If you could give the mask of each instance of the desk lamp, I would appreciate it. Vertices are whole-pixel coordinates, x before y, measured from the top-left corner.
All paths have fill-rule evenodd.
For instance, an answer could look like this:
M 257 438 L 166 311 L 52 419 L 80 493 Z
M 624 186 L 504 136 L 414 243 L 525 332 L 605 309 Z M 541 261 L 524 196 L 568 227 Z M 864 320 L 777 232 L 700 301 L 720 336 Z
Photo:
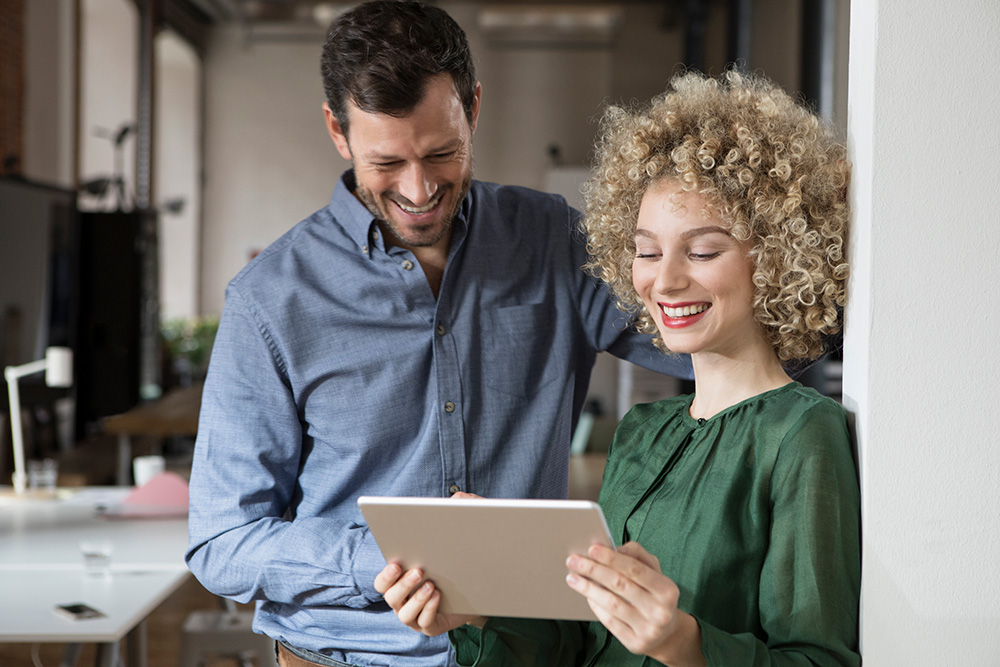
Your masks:
M 3 372 L 8 385 L 14 461 L 13 481 L 15 493 L 19 495 L 25 493 L 27 485 L 27 477 L 25 470 L 23 436 L 18 382 L 21 377 L 44 371 L 46 375 L 46 385 L 53 387 L 68 387 L 72 385 L 72 349 L 65 347 L 48 347 L 45 359 L 17 366 L 7 366 Z

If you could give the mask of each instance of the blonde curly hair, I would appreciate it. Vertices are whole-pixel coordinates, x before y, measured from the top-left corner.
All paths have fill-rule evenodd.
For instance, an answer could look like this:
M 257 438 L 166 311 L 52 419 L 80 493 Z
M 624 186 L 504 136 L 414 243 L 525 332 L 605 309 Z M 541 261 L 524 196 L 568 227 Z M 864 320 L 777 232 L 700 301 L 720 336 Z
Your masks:
M 637 314 L 637 329 L 653 334 L 656 345 L 667 352 L 654 321 L 632 284 L 637 216 L 643 196 L 654 180 L 674 179 L 682 190 L 703 196 L 734 238 L 752 244 L 755 318 L 782 361 L 815 359 L 823 355 L 825 341 L 840 331 L 849 267 L 845 256 L 850 213 L 845 194 L 850 174 L 845 147 L 835 140 L 833 130 L 766 78 L 729 71 L 717 80 L 691 71 L 675 76 L 668 90 L 637 111 L 611 106 L 602 120 L 594 173 L 585 190 L 587 205 L 583 225 L 588 237 L 589 261 L 585 267 L 609 285 L 623 311 Z

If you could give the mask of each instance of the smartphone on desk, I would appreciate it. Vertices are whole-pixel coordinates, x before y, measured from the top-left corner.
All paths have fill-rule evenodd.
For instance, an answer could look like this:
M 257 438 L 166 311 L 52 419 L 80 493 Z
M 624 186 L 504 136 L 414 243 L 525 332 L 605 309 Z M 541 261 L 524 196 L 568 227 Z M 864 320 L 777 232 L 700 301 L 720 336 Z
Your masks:
M 54 609 L 57 613 L 74 620 L 79 620 L 105 617 L 104 613 L 84 603 L 70 603 L 68 604 L 56 605 Z

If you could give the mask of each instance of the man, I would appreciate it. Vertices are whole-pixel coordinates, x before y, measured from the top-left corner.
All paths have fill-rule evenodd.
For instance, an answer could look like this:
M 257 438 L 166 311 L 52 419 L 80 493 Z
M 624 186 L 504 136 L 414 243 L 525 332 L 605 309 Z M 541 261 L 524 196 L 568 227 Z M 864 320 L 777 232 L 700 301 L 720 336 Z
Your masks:
M 209 590 L 242 602 L 257 601 L 255 629 L 277 640 L 281 665 L 453 665 L 446 637 L 427 638 L 402 626 L 372 584 L 385 563 L 355 503 L 359 495 L 447 496 L 463 490 L 493 497 L 565 498 L 569 443 L 586 394 L 595 353 L 604 349 L 644 365 L 687 376 L 688 362 L 658 354 L 646 338 L 625 331 L 627 323 L 596 280 L 579 270 L 586 257 L 573 212 L 559 196 L 472 181 L 472 142 L 482 97 L 463 32 L 443 10 L 410 2 L 373 2 L 356 7 L 331 25 L 323 55 L 326 125 L 337 150 L 354 165 L 337 184 L 330 203 L 264 250 L 230 284 L 205 389 L 191 482 L 189 567 Z

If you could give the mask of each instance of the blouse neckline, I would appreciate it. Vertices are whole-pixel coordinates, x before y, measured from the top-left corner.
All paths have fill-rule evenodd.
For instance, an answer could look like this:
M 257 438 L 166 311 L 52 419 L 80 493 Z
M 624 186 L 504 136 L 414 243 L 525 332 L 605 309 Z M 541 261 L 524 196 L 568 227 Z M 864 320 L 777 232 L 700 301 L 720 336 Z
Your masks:
M 797 381 L 793 381 L 784 385 L 747 398 L 724 409 L 709 418 L 693 418 L 689 412 L 696 394 L 692 394 L 687 397 L 682 414 L 685 424 L 692 428 L 696 428 L 710 423 L 714 423 L 731 413 L 747 405 L 766 399 L 770 397 L 803 386 Z

